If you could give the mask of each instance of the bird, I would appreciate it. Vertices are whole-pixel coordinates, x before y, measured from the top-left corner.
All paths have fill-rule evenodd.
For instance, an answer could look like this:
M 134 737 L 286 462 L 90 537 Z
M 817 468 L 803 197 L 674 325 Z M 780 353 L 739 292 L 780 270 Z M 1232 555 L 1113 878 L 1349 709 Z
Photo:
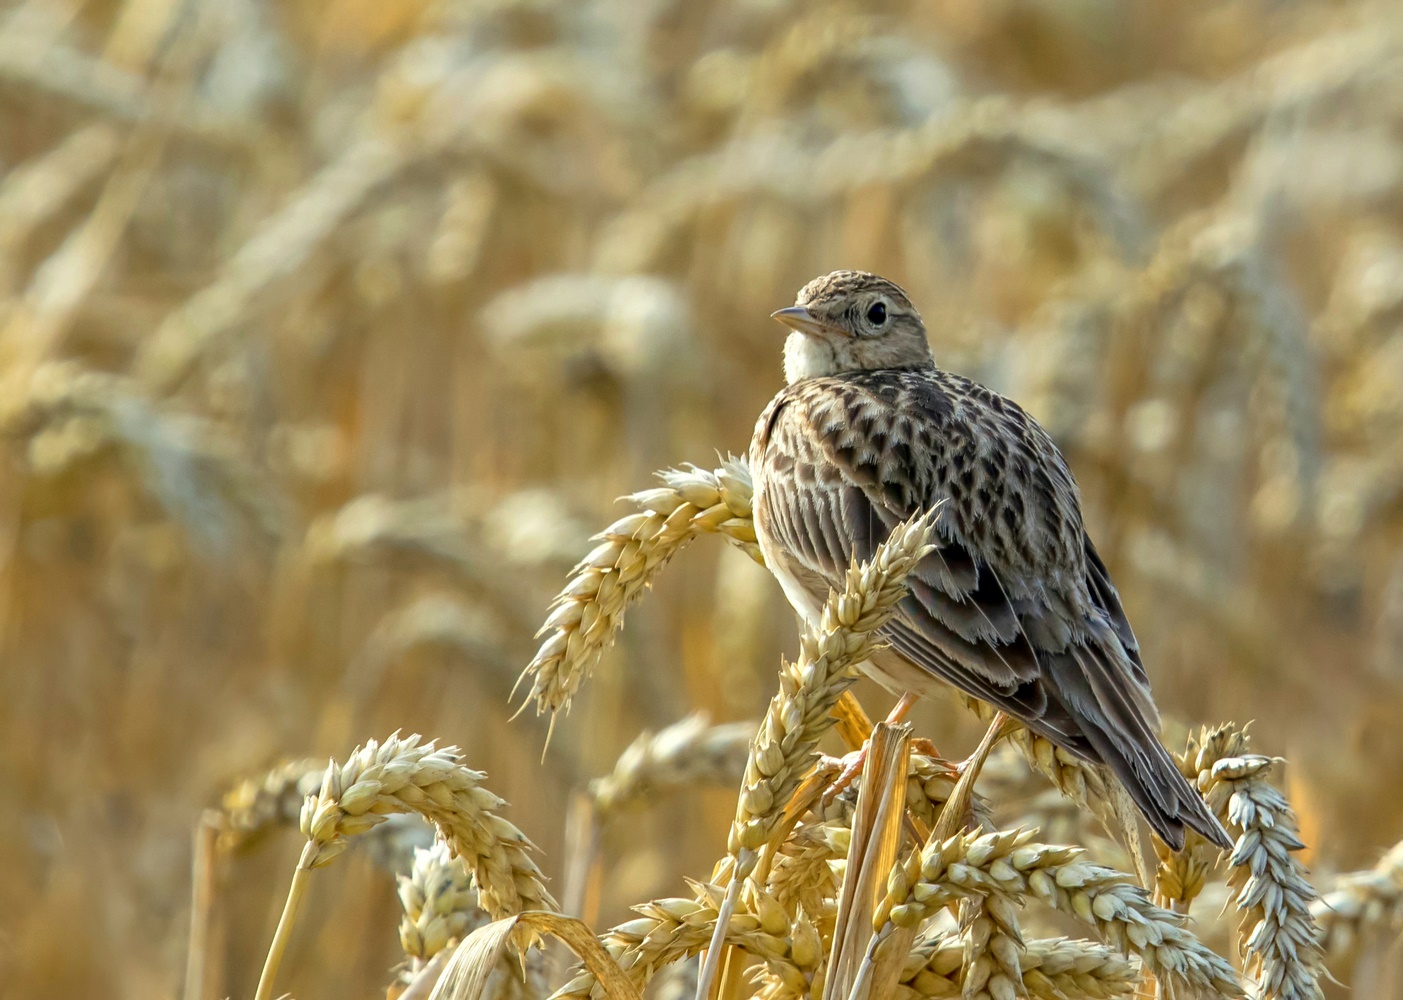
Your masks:
M 749 450 L 756 536 L 764 560 L 802 620 L 817 623 L 825 600 L 855 560 L 868 560 L 897 525 L 938 505 L 933 551 L 916 566 L 894 617 L 881 631 L 882 647 L 861 669 L 907 703 L 948 685 L 993 707 L 1087 763 L 1109 768 L 1151 827 L 1169 847 L 1183 849 L 1187 827 L 1221 848 L 1232 846 L 1226 831 L 1159 741 L 1159 717 L 1137 641 L 1113 582 L 1084 525 L 1079 490 L 1067 462 L 1047 431 L 1015 402 L 981 384 L 937 367 L 922 318 L 901 286 L 870 272 L 842 269 L 814 279 L 799 291 L 794 304 L 771 314 L 790 331 L 783 348 L 785 385 L 761 412 Z

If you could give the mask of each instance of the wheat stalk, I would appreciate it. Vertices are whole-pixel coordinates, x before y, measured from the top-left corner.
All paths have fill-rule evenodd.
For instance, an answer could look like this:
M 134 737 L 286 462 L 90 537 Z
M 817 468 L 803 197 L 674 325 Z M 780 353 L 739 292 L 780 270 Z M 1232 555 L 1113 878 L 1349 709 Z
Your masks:
M 624 612 L 647 590 L 662 567 L 699 533 L 720 533 L 758 557 L 750 506 L 751 486 L 749 471 L 742 460 L 730 458 L 719 469 L 709 472 L 692 466 L 659 473 L 665 485 L 628 496 L 637 511 L 615 522 L 595 537 L 600 542 L 572 571 L 570 581 L 554 601 L 554 609 L 539 633 L 547 636 L 521 677 L 533 678 L 528 700 L 536 704 L 537 715 L 548 710 L 554 715 L 567 707 L 583 680 L 592 672 L 623 622 Z

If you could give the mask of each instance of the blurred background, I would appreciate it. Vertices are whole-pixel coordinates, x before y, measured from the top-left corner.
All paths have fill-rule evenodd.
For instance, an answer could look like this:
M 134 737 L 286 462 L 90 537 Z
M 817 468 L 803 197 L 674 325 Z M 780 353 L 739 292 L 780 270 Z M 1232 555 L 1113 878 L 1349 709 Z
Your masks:
M 1282 755 L 1318 882 L 1374 863 L 1403 828 L 1403 13 L 1398 3 L 1142 0 L 818 0 L 26 0 L 0 14 L 0 810 L 0 997 L 156 997 L 181 995 L 195 824 L 238 781 L 288 758 L 337 756 L 400 727 L 461 745 L 560 883 L 569 795 L 606 772 L 635 735 L 704 709 L 715 723 L 758 717 L 797 629 L 776 585 L 739 551 L 703 540 L 679 557 L 559 726 L 543 764 L 545 719 L 509 719 L 508 696 L 551 598 L 623 493 L 649 486 L 654 469 L 745 451 L 754 418 L 779 385 L 782 331 L 767 318 L 813 276 L 840 266 L 877 270 L 906 286 L 928 321 L 938 362 L 1016 397 L 1053 431 L 1081 481 L 1091 528 L 1135 623 L 1174 742 L 1194 723 L 1252 719 L 1257 751 Z M 280 984 L 300 998 L 380 995 L 399 956 L 393 879 L 356 852 L 317 880 Z M 719 783 L 605 833 L 601 919 L 622 920 L 628 903 L 680 892 L 722 852 L 735 789 Z M 300 843 L 293 828 L 232 850 L 217 869 L 220 921 L 204 995 L 250 996 Z M 923 706 L 918 729 L 951 755 L 969 750 L 978 730 L 958 708 Z

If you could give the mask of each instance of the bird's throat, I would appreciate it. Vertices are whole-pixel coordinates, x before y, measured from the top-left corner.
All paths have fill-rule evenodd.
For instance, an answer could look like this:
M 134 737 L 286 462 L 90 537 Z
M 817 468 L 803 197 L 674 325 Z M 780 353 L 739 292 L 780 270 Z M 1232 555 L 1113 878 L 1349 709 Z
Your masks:
M 784 371 L 787 383 L 792 384 L 808 378 L 832 375 L 839 370 L 838 361 L 832 344 L 821 338 L 795 331 L 787 337 L 784 350 Z

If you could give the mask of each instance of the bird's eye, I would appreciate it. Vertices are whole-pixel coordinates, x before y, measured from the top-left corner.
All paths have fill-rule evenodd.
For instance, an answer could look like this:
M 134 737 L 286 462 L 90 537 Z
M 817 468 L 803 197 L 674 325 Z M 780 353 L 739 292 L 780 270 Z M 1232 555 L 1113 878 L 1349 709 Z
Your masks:
M 881 326 L 885 321 L 887 317 L 887 313 L 885 304 L 879 301 L 871 305 L 867 311 L 866 316 L 867 320 L 875 326 Z

